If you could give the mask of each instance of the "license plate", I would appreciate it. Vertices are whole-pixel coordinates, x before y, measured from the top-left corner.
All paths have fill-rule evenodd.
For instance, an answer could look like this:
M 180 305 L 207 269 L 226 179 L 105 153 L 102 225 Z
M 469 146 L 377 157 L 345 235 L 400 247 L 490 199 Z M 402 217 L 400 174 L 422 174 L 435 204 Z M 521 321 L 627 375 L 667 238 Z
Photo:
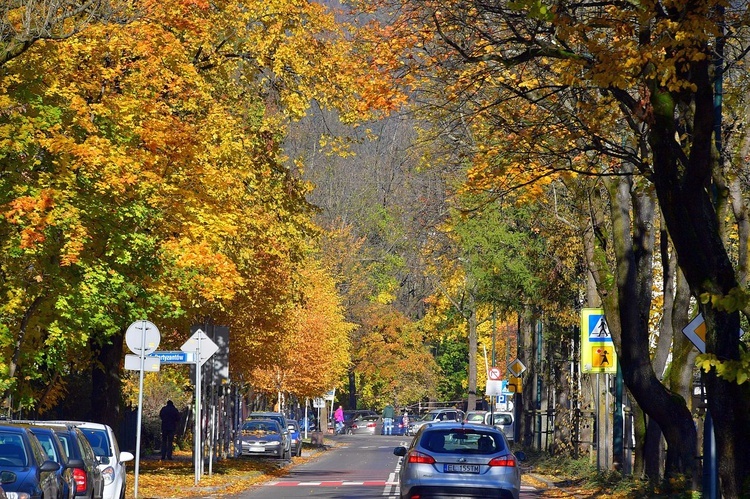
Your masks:
M 478 474 L 480 471 L 480 466 L 473 464 L 444 464 L 444 472 L 449 473 L 471 473 Z
M 265 452 L 265 447 L 261 446 L 250 446 L 249 449 L 250 452 Z

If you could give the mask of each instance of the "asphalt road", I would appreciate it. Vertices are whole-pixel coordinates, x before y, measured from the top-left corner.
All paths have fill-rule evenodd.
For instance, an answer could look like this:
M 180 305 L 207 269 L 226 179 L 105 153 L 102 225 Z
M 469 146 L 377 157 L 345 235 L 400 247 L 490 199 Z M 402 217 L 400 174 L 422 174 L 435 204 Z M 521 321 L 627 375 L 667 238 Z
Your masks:
M 291 468 L 286 475 L 253 488 L 236 497 L 236 499 L 291 499 L 295 498 L 360 499 L 376 498 L 381 499 L 398 499 L 397 473 L 400 465 L 400 458 L 392 453 L 395 446 L 407 444 L 411 437 L 386 436 L 343 435 L 336 437 L 336 445 L 309 462 Z M 532 487 L 522 487 L 521 498 L 528 499 L 538 496 Z

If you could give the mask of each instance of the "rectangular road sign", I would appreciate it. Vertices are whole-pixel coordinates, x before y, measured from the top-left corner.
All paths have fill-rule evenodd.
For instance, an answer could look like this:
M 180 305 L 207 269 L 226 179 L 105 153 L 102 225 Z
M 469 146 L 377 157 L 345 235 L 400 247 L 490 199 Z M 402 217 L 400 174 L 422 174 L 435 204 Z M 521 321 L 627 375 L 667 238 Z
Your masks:
M 194 352 L 172 351 L 156 351 L 151 354 L 160 358 L 161 363 L 184 364 L 190 363 L 194 363 Z
M 581 373 L 617 373 L 617 358 L 612 339 L 602 308 L 584 308 L 581 312 Z

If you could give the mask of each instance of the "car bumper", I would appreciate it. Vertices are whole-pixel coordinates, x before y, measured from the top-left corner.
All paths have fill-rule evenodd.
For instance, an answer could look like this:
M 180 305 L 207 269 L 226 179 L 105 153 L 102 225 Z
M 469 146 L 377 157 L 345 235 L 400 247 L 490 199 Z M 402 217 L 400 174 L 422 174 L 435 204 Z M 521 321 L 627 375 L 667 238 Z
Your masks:
M 260 451 L 260 446 L 256 446 L 244 443 L 243 441 L 241 451 L 241 455 L 246 456 L 264 456 L 283 457 L 285 448 L 281 445 L 275 446 L 264 446 Z
M 476 498 L 509 499 L 519 499 L 518 491 L 503 490 L 489 487 L 453 486 L 415 486 L 401 491 L 401 496 L 406 498 L 417 497 L 421 499 Z

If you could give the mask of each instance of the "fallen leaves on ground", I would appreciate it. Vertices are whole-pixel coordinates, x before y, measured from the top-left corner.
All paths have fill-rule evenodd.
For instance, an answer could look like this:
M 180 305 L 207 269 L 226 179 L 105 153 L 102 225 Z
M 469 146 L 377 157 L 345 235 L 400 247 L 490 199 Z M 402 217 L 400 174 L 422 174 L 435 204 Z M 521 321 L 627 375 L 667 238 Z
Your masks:
M 252 486 L 271 479 L 285 476 L 290 465 L 285 461 L 261 458 L 245 457 L 218 460 L 213 462 L 211 468 L 212 474 L 208 475 L 209 465 L 206 461 L 203 474 L 196 486 L 195 481 L 195 472 L 191 451 L 175 451 L 174 460 L 162 460 L 152 457 L 141 458 L 139 465 L 138 482 L 138 497 L 144 499 L 170 499 L 196 497 L 225 497 L 238 494 Z M 135 465 L 128 466 L 127 490 L 126 498 L 135 498 Z M 301 464 L 311 459 L 315 454 L 309 456 L 293 457 L 293 465 Z

